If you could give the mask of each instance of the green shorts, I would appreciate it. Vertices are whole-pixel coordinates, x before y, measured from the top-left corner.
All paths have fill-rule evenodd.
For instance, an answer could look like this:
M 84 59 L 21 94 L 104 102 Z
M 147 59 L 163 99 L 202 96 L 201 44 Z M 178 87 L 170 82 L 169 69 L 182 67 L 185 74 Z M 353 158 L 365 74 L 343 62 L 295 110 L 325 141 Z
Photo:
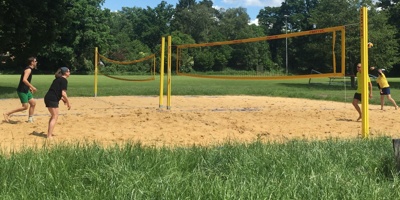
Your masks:
M 28 103 L 29 100 L 33 98 L 33 96 L 31 92 L 29 90 L 28 93 L 21 92 L 17 92 L 18 95 L 20 99 L 21 104 L 22 103 Z

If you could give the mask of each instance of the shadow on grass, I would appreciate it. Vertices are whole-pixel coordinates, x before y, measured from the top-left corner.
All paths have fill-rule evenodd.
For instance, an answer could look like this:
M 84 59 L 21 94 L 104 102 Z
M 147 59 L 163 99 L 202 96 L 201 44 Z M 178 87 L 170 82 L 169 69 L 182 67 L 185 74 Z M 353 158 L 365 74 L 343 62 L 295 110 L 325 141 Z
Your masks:
M 16 87 L 8 87 L 0 86 L 0 93 L 5 94 L 11 94 L 16 92 Z
M 302 89 L 308 89 L 327 90 L 337 90 L 339 91 L 344 89 L 344 85 L 337 84 L 333 84 L 329 85 L 328 83 L 291 83 L 278 83 L 281 85 L 287 87 L 297 88 Z M 348 85 L 345 87 L 349 90 L 353 88 L 349 85 Z
M 379 169 L 379 172 L 390 181 L 393 181 L 397 176 L 397 178 L 400 177 L 400 171 L 396 168 L 396 164 L 394 158 L 395 157 L 384 156 L 386 157 L 381 158 L 381 165 Z

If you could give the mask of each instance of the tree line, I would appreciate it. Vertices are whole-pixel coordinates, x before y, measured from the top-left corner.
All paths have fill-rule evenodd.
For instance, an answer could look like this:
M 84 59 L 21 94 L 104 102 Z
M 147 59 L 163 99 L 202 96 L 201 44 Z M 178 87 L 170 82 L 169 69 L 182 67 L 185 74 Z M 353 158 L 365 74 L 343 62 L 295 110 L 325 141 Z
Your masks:
M 125 7 L 116 12 L 101 8 L 105 0 L 0 0 L 0 60 L 0 70 L 4 72 L 16 72 L 26 65 L 25 60 L 30 56 L 37 56 L 40 70 L 45 73 L 54 71 L 61 66 L 70 66 L 75 73 L 89 73 L 93 72 L 94 47 L 99 47 L 100 53 L 114 60 L 136 60 L 153 53 L 160 55 L 161 37 L 172 36 L 172 45 L 200 43 L 234 40 L 272 35 L 338 26 L 346 26 L 346 73 L 354 73 L 354 65 L 360 61 L 360 6 L 368 7 L 369 27 L 369 39 L 374 45 L 369 51 L 369 65 L 387 69 L 393 75 L 400 74 L 399 61 L 400 21 L 396 19 L 400 12 L 399 0 L 301 0 L 287 0 L 278 7 L 263 7 L 257 16 L 258 24 L 250 24 L 250 18 L 245 8 L 215 9 L 212 0 L 180 0 L 175 6 L 162 1 L 154 8 Z M 285 66 L 285 40 L 278 40 L 264 43 L 222 46 L 208 49 L 204 48 L 189 55 L 194 63 L 185 70 L 206 71 L 215 71 L 228 70 L 234 66 L 239 70 L 285 70 L 276 66 Z M 310 39 L 310 37 L 301 37 L 288 40 L 288 49 L 290 68 L 300 73 L 306 73 L 312 68 L 319 71 L 326 71 L 331 65 L 323 52 L 331 50 L 320 44 L 332 41 L 323 37 Z

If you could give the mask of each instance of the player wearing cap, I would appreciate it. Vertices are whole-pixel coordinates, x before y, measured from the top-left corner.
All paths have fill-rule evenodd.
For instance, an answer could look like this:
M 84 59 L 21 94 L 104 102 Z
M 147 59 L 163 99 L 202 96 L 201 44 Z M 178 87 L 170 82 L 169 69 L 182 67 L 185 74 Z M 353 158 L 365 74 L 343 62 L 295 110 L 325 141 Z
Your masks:
M 70 70 L 66 67 L 60 67 L 55 74 L 55 78 L 52 83 L 49 89 L 44 98 L 44 100 L 45 104 L 49 111 L 51 115 L 50 119 L 49 120 L 47 138 L 51 138 L 53 135 L 53 131 L 58 118 L 59 112 L 59 102 L 61 99 L 68 108 L 68 110 L 71 108 L 70 103 L 67 96 L 67 91 L 68 83 L 67 79 L 70 75 Z

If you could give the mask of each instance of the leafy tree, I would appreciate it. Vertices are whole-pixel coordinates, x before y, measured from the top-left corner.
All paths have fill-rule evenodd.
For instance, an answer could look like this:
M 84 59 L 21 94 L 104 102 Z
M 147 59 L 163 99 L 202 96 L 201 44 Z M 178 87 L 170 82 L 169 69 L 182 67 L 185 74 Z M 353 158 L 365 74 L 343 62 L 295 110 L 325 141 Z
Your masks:
M 189 72 L 193 70 L 193 65 L 194 63 L 192 54 L 189 54 L 187 49 L 183 50 L 182 51 L 179 59 L 180 64 L 180 68 L 181 72 Z M 172 41 L 172 45 L 192 44 L 196 43 L 195 42 L 195 41 L 190 35 L 183 33 L 179 31 L 173 31 L 171 34 Z M 173 64 L 171 65 L 176 66 L 176 52 L 173 52 L 172 59 Z
M 400 14 L 400 1 L 398 0 L 380 0 L 377 2 L 377 6 L 381 9 L 382 12 L 386 14 L 388 23 L 394 27 L 394 32 L 395 30 L 394 36 L 397 43 L 398 44 L 400 43 L 400 20 L 399 22 L 398 17 Z M 400 65 L 399 61 L 394 61 L 393 66 L 393 70 L 391 71 L 391 75 L 394 75 L 399 76 L 400 74 Z M 375 48 L 373 48 L 372 51 L 374 55 L 377 54 Z M 390 46 L 389 47 L 390 49 L 395 48 L 399 49 L 398 48 L 398 45 L 396 47 Z M 384 49 L 382 48 L 384 47 L 379 44 L 377 44 L 379 48 Z M 386 68 L 388 66 L 381 65 L 381 66 Z M 395 55 L 398 55 L 399 51 L 400 50 L 397 50 L 397 54 Z M 397 58 L 398 56 L 396 56 L 392 58 Z M 382 51 L 378 52 L 382 54 Z
M 118 43 L 125 42 L 130 43 L 130 41 L 137 40 L 141 41 L 150 48 L 152 52 L 158 52 L 157 46 L 160 42 L 161 36 L 166 35 L 170 33 L 170 22 L 173 16 L 175 11 L 172 6 L 168 4 L 163 0 L 155 9 L 147 7 L 147 9 L 137 8 L 138 7 L 130 8 L 123 8 L 122 11 L 117 12 L 113 13 L 112 18 L 109 22 L 110 27 L 112 27 L 112 31 L 113 35 L 118 35 L 116 36 L 121 37 Z M 125 37 L 125 41 L 120 40 Z
M 361 5 L 369 7 L 370 20 L 369 37 L 374 38 L 381 44 L 390 48 L 385 48 L 385 53 L 370 48 L 370 53 L 374 55 L 370 57 L 370 64 L 378 63 L 388 65 L 398 61 L 394 58 L 397 47 L 392 37 L 394 29 L 387 24 L 387 18 L 384 12 L 378 10 L 370 0 L 366 0 L 361 2 L 357 0 L 340 0 L 336 1 L 322 0 L 313 0 L 301 1 L 289 0 L 282 3 L 281 7 L 272 8 L 268 7 L 261 10 L 258 16 L 260 24 L 265 28 L 268 35 L 281 34 L 287 29 L 292 32 L 309 30 L 313 28 L 323 28 L 337 26 L 346 26 L 346 59 L 347 63 L 346 68 L 347 73 L 354 73 L 354 64 L 360 61 L 360 49 L 359 26 L 360 14 L 359 9 Z M 323 36 L 304 37 L 288 38 L 288 46 L 289 68 L 298 72 L 296 73 L 306 73 L 311 68 L 324 72 L 333 70 L 329 53 L 323 53 L 331 50 L 321 44 L 327 44 L 332 40 L 330 35 L 327 41 Z M 278 63 L 284 56 L 284 40 L 277 40 L 270 43 L 272 59 Z M 340 45 L 335 48 L 340 50 Z M 340 38 L 339 34 L 336 38 Z M 372 52 L 377 51 L 377 53 Z
M 214 64 L 212 68 L 213 71 L 222 71 L 228 68 L 228 63 L 232 56 L 231 54 L 233 50 L 232 46 L 230 45 L 223 45 L 221 46 L 216 46 L 212 48 L 210 48 L 210 50 L 214 56 Z M 224 34 L 222 29 L 219 28 L 222 26 L 217 26 L 214 31 L 211 32 L 209 38 L 210 42 L 226 41 L 227 39 L 225 35 Z
M 242 43 L 231 45 L 232 49 L 232 54 L 229 60 L 229 67 L 238 70 L 255 71 L 260 72 L 264 72 L 265 70 L 270 71 L 274 68 L 275 64 L 271 60 L 271 56 L 269 48 L 269 41 L 259 41 L 255 42 L 247 43 Z M 263 31 L 261 28 L 254 25 L 250 25 L 252 26 L 247 26 L 246 31 L 241 32 L 237 37 L 248 38 L 256 38 L 262 36 Z
M 208 47 L 204 47 L 194 53 L 194 64 L 193 69 L 197 71 L 210 71 L 212 68 L 214 64 L 214 56 L 212 52 L 211 51 L 210 52 Z
M 179 0 L 175 8 L 164 0 L 154 8 L 123 7 L 122 11 L 112 12 L 108 9 L 100 9 L 105 0 L 24 0 L 16 1 L 2 0 L 0 4 L 0 54 L 8 52 L 16 56 L 16 61 L 0 67 L 10 67 L 25 65 L 26 57 L 38 55 L 40 64 L 39 69 L 45 71 L 53 71 L 61 65 L 69 66 L 73 69 L 85 73 L 93 70 L 93 47 L 99 47 L 101 53 L 118 60 L 131 60 L 140 58 L 147 54 L 159 52 L 161 36 L 173 35 L 173 45 L 179 44 L 200 43 L 243 39 L 269 35 L 276 35 L 291 32 L 310 30 L 314 28 L 322 28 L 346 25 L 346 72 L 354 73 L 354 64 L 360 61 L 359 14 L 359 6 L 367 6 L 369 10 L 369 39 L 375 46 L 369 50 L 370 65 L 381 66 L 389 70 L 399 64 L 398 56 L 400 36 L 399 31 L 400 23 L 397 19 L 400 12 L 399 0 L 379 0 L 375 6 L 373 0 L 306 0 L 302 1 L 287 0 L 278 7 L 266 7 L 258 13 L 259 26 L 249 24 L 250 19 L 245 8 L 214 9 L 212 0 Z M 181 63 L 185 63 L 183 70 L 189 71 L 195 69 L 201 71 L 220 71 L 232 68 L 240 70 L 275 71 L 283 69 L 285 54 L 285 40 L 272 40 L 272 41 L 210 47 L 201 49 L 200 54 L 192 50 L 183 50 Z M 323 46 L 330 45 L 332 35 L 319 35 L 315 36 L 288 38 L 289 67 L 295 73 L 307 73 L 311 67 L 321 71 L 330 71 L 332 67 L 330 49 Z
M 400 13 L 400 1 L 398 0 L 379 0 L 376 4 L 378 8 L 379 8 L 387 13 L 388 21 L 388 23 L 396 27 L 396 38 L 400 39 L 400 32 L 397 30 L 400 30 L 400 22 L 398 19 L 398 17 Z
M 396 35 L 397 32 L 394 26 L 388 24 L 387 21 L 388 21 L 387 12 L 377 9 L 373 9 L 368 12 L 369 20 L 369 25 L 368 29 L 369 33 L 369 41 L 375 45 L 369 49 L 369 65 L 387 69 L 389 71 L 391 71 L 392 67 L 399 62 L 399 43 L 397 42 Z
M 76 0 L 72 2 L 72 8 L 67 13 L 67 19 L 64 25 L 65 28 L 63 33 L 59 35 L 57 42 L 49 47 L 55 53 L 52 55 L 59 55 L 49 58 L 64 64 L 69 65 L 75 70 L 83 72 L 89 71 L 93 69 L 93 65 L 89 65 L 89 63 L 93 63 L 94 55 L 94 47 L 105 48 L 112 43 L 114 38 L 109 34 L 110 29 L 106 22 L 110 16 L 110 12 L 107 8 L 104 12 L 100 8 L 100 4 L 104 2 L 104 0 Z M 62 50 L 70 47 L 71 51 L 64 51 Z
M 247 37 L 245 33 L 247 29 L 250 18 L 246 11 L 246 9 L 244 8 L 238 7 L 240 8 L 234 8 L 228 9 L 224 12 L 222 12 L 222 18 L 219 23 L 220 29 L 225 35 L 227 41 L 228 40 L 242 39 L 243 35 L 245 39 Z M 238 37 L 239 34 L 241 37 Z
M 261 10 L 258 16 L 260 24 L 265 28 L 267 35 L 279 35 L 281 34 L 309 30 L 313 28 L 314 22 L 310 21 L 311 12 L 319 2 L 315 0 L 295 1 L 297 0 L 288 0 L 283 2 L 280 7 L 267 7 Z M 309 55 L 314 55 L 306 46 L 311 44 L 308 38 L 287 38 L 288 48 L 288 58 L 290 71 L 298 71 L 295 73 L 304 73 L 310 68 L 314 66 L 310 66 L 308 61 L 302 61 L 302 59 L 311 57 Z M 274 40 L 270 42 L 271 56 L 277 66 L 284 66 L 283 60 L 286 58 L 286 40 Z M 316 60 L 325 60 L 323 59 L 313 58 Z M 301 50 L 297 48 L 301 46 Z
M 155 51 L 154 47 L 158 44 L 160 40 L 162 35 L 170 34 L 170 22 L 175 13 L 172 5 L 168 4 L 163 0 L 157 7 L 153 9 L 149 7 L 144 11 L 142 20 L 140 22 L 137 27 L 141 29 L 140 35 L 140 39 L 152 49 Z
M 217 24 L 216 11 L 214 8 L 210 7 L 210 2 L 205 1 L 199 5 L 195 1 L 187 0 L 188 1 L 181 0 L 177 5 L 176 12 L 172 21 L 171 20 L 171 25 L 173 30 L 178 30 L 182 32 L 190 35 L 194 38 L 197 43 L 201 43 L 210 41 L 209 37 Z
M 196 0 L 179 0 L 179 1 L 176 6 L 177 11 L 183 10 L 185 9 L 189 9 L 193 6 L 197 5 Z
M 360 9 L 360 5 L 358 1 L 341 0 L 334 2 L 327 0 L 322 0 L 314 10 L 312 13 L 312 20 L 316 22 L 318 26 L 327 27 L 343 25 L 346 25 L 346 58 L 347 62 L 346 71 L 354 74 L 354 67 L 356 63 L 360 62 Z M 370 49 L 370 61 L 369 65 L 374 65 L 378 64 L 385 66 L 390 66 L 396 61 L 393 58 L 396 54 L 397 45 L 393 37 L 394 31 L 393 27 L 387 24 L 387 18 L 386 14 L 375 7 L 372 1 L 364 1 L 362 5 L 368 7 L 369 26 L 368 30 L 369 34 L 369 39 L 373 39 L 378 44 L 382 45 L 382 47 L 387 47 L 385 50 L 381 49 L 381 52 L 376 48 Z M 383 51 L 386 53 L 380 53 Z
M 126 36 L 120 36 L 123 37 L 127 36 L 126 40 L 121 40 L 116 44 L 121 44 L 121 43 L 137 39 L 139 39 L 141 34 L 140 28 L 141 28 L 138 24 L 140 23 L 141 19 L 144 14 L 144 9 L 136 7 L 131 8 L 125 7 L 123 7 L 121 11 L 113 12 L 111 14 L 110 18 L 109 18 L 107 23 L 110 27 L 110 34 L 116 36 L 120 34 L 124 35 Z
M 259 14 L 257 16 L 260 26 L 266 31 L 264 31 L 266 35 L 277 35 L 285 33 L 283 27 L 286 28 L 285 19 L 285 15 L 281 7 L 265 7 L 264 9 L 260 10 Z M 274 40 L 270 42 L 269 43 L 270 50 L 271 54 L 271 57 L 275 62 L 278 66 L 282 66 L 282 58 L 283 56 L 282 51 L 283 53 L 281 46 L 283 45 L 281 41 Z
M 70 9 L 71 5 L 63 0 L 21 0 L 19 1 L 1 1 L 0 22 L 0 40 L 2 41 L 0 44 L 0 52 L 4 52 L 8 51 L 12 54 L 16 56 L 16 60 L 15 65 L 26 65 L 25 60 L 30 56 L 40 56 L 47 53 L 48 49 L 46 47 L 54 42 L 64 30 L 64 24 L 67 10 Z M 45 63 L 45 60 L 39 59 L 40 62 L 39 69 L 41 69 Z

